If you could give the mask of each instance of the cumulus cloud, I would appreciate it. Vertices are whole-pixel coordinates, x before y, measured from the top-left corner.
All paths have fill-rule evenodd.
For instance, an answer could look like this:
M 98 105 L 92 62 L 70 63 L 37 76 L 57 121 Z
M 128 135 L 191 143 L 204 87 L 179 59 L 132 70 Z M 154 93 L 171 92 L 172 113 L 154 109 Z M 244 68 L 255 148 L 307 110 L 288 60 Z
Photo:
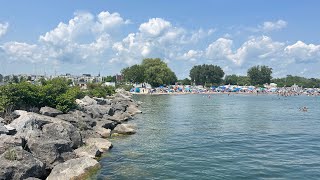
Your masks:
M 149 19 L 149 21 L 145 23 L 142 23 L 139 28 L 139 31 L 144 34 L 155 37 L 160 35 L 170 28 L 171 27 L 172 27 L 171 23 L 161 18 L 151 18 L 153 19 Z
M 185 71 L 195 64 L 209 63 L 218 65 L 230 73 L 243 73 L 248 67 L 259 64 L 268 65 L 276 69 L 277 75 L 288 73 L 288 71 L 300 72 L 302 70 L 294 66 L 298 64 L 303 66 L 303 68 L 310 69 L 306 64 L 320 64 L 320 45 L 310 44 L 301 41 L 291 44 L 284 42 L 275 41 L 270 36 L 252 36 L 245 40 L 239 42 L 239 40 L 227 33 L 222 33 L 222 37 L 217 36 L 214 28 L 210 29 L 189 29 L 178 26 L 171 22 L 161 18 L 152 18 L 138 24 L 138 28 L 132 30 L 127 34 L 118 34 L 119 28 L 126 28 L 132 25 L 129 20 L 127 20 L 118 13 L 112 13 L 104 11 L 96 15 L 86 12 L 77 12 L 68 22 L 61 22 L 53 29 L 39 36 L 38 41 L 34 43 L 14 42 L 6 42 L 0 45 L 0 56 L 4 59 L 14 62 L 46 63 L 58 66 L 61 62 L 61 68 L 66 67 L 74 67 L 75 71 L 81 67 L 82 71 L 88 68 L 87 64 L 103 64 L 110 70 L 119 72 L 122 67 L 135 64 L 140 63 L 143 58 L 154 57 L 159 57 L 163 59 L 173 67 L 177 74 L 189 74 Z M 266 22 L 259 26 L 260 31 L 267 32 L 280 29 L 286 27 L 287 23 L 281 19 L 275 22 Z M 0 24 L 0 35 L 1 33 L 1 27 L 5 25 L 7 30 L 9 25 Z
M 280 20 L 274 22 L 270 21 L 268 21 L 264 22 L 262 26 L 259 27 L 263 30 L 262 31 L 268 32 L 269 31 L 279 30 L 282 29 L 286 27 L 288 23 L 285 21 L 280 19 Z
M 5 22 L 6 23 L 0 23 L 0 37 L 1 37 L 6 34 L 7 30 L 9 26 L 9 23 Z
M 320 57 L 320 45 L 309 44 L 305 44 L 305 43 L 301 41 L 297 41 L 296 43 L 292 45 L 288 45 L 284 50 L 286 54 L 287 55 L 295 60 L 299 63 L 312 62 L 319 61 Z

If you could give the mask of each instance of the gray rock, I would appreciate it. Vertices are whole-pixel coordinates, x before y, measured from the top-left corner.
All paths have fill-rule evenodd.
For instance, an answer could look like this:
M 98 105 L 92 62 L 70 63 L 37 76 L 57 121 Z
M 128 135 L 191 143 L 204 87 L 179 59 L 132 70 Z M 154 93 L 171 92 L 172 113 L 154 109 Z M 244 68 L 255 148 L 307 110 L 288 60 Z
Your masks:
M 112 149 L 112 143 L 105 139 L 101 138 L 88 138 L 85 143 L 87 143 L 85 144 L 89 146 L 93 145 L 97 147 L 98 147 L 98 148 L 100 152 L 104 152 L 110 149 L 111 147 Z
M 76 157 L 76 156 L 71 147 L 72 142 L 70 141 L 65 140 L 61 139 L 54 139 L 51 137 L 47 137 L 49 136 L 41 135 L 43 136 L 30 137 L 28 138 L 27 143 L 28 148 L 34 156 L 39 158 L 46 165 L 46 169 L 51 169 L 56 165 L 65 161 Z
M 135 134 L 136 132 L 133 128 L 133 126 L 129 124 L 118 124 L 114 129 L 112 132 L 113 133 L 122 134 L 126 135 Z
M 96 121 L 89 115 L 81 111 L 77 110 L 73 111 L 72 111 L 67 114 L 58 115 L 57 118 L 64 120 L 68 122 L 69 122 L 76 127 L 81 130 L 85 130 L 90 129 L 95 126 L 96 126 Z
M 111 133 L 111 130 L 109 129 L 104 129 L 106 128 L 96 126 L 95 128 L 94 126 L 94 131 L 98 134 L 103 138 L 107 138 L 110 137 Z
M 22 139 L 18 136 L 1 135 L 0 136 L 0 154 L 2 154 L 7 150 L 14 147 L 18 146 L 22 147 Z
M 86 145 L 84 146 L 83 146 L 79 148 L 74 151 L 78 157 L 88 157 L 93 158 L 100 157 L 102 153 L 97 146 L 93 145 Z
M 87 157 L 79 157 L 81 158 L 73 159 L 69 160 L 54 167 L 50 174 L 47 178 L 47 180 L 54 180 L 58 179 L 61 180 L 80 179 L 85 179 L 85 176 L 91 171 L 96 170 L 100 167 L 99 163 L 95 160 L 91 158 Z
M 117 111 L 113 116 L 108 117 L 109 120 L 114 121 L 120 123 L 124 121 L 126 121 L 132 119 L 132 116 L 127 112 L 121 112 Z
M 39 178 L 41 179 L 45 177 L 46 173 L 44 164 L 30 153 L 22 149 L 22 147 L 15 147 L 3 153 L 0 157 L 0 179 L 25 179 L 31 177 L 35 178 Z
M 10 126 L 11 125 L 5 125 L 3 126 L 7 129 L 8 133 L 6 134 L 11 135 L 17 134 L 15 133 L 17 132 L 15 128 Z
M 97 101 L 93 99 L 88 96 L 85 96 L 84 98 L 80 100 L 81 99 L 77 99 L 76 102 L 80 107 L 91 105 L 93 105 L 97 104 Z
M 104 114 L 109 114 L 110 111 L 112 111 L 111 108 L 111 106 L 94 105 L 91 105 L 83 107 L 85 113 L 89 114 L 92 118 L 102 118 Z
M 94 97 L 93 99 L 97 101 L 97 104 L 102 105 L 111 105 L 111 100 L 107 99 Z
M 128 109 L 127 107 L 127 111 L 130 115 L 134 115 L 142 113 L 142 111 L 138 109 L 138 107 L 134 105 L 129 105 Z
M 32 127 L 36 127 L 39 129 L 41 129 L 43 125 L 53 122 L 58 121 L 60 120 L 58 119 L 47 116 L 37 114 L 35 113 L 30 112 L 22 114 L 21 114 L 19 118 L 13 120 L 10 124 L 11 127 L 16 129 L 18 133 L 20 131 L 28 126 Z
M 63 112 L 59 110 L 49 107 L 45 106 L 46 107 L 41 107 L 40 112 L 42 114 L 47 116 L 56 117 L 58 115 L 63 114 Z
M 97 121 L 97 125 L 95 126 L 100 127 L 102 127 L 106 129 L 111 129 L 111 130 L 115 128 L 118 123 L 117 122 L 106 119 L 102 119 L 99 121 Z M 104 118 L 108 118 L 111 116 L 107 116 Z
M 8 134 L 9 132 L 9 131 L 2 122 L 1 124 L 0 122 L 0 135 L 3 134 Z
M 0 123 L 4 123 L 5 122 L 3 118 L 1 116 L 0 118 Z
M 65 122 L 57 122 L 55 123 L 50 123 L 43 126 L 42 130 L 44 134 L 55 139 L 63 139 L 69 141 L 71 141 L 71 147 L 75 149 L 81 146 L 82 144 L 82 139 L 80 133 L 72 124 Z

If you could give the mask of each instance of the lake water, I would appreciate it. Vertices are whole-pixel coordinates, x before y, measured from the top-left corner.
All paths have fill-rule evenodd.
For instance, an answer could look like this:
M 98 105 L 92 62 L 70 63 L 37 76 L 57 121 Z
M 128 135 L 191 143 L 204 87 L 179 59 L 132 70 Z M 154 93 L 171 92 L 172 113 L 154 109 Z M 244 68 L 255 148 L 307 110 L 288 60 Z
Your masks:
M 136 96 L 135 99 L 143 102 L 141 109 L 143 113 L 130 122 L 137 125 L 137 131 L 135 135 L 113 138 L 114 148 L 101 160 L 102 168 L 93 179 L 320 179 L 320 97 L 312 97 L 304 96 L 283 98 L 273 95 L 230 95 L 213 95 L 209 98 L 203 95 L 160 95 L 158 96 Z M 308 106 L 308 112 L 299 111 L 299 107 Z

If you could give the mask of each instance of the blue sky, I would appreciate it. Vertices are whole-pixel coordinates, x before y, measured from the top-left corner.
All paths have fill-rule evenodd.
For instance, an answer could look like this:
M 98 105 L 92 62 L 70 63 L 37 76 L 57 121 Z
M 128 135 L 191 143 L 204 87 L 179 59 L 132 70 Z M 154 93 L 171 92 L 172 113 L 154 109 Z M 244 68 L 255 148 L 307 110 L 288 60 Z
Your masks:
M 0 9 L 0 74 L 22 73 L 43 74 L 63 74 L 67 73 L 78 74 L 86 73 L 108 75 L 119 73 L 122 68 L 133 64 L 140 63 L 143 58 L 154 57 L 161 57 L 174 70 L 179 78 L 188 77 L 189 71 L 193 65 L 206 63 L 220 65 L 227 74 L 245 75 L 248 68 L 254 65 L 267 65 L 273 68 L 273 77 L 281 77 L 289 74 L 310 77 L 320 77 L 320 22 L 319 1 L 315 1 L 263 0 L 239 0 L 235 1 L 227 0 L 222 1 L 206 0 L 199 1 L 193 0 L 184 1 L 180 0 L 126 1 L 122 0 L 112 1 L 95 0 L 87 1 L 42 1 L 38 0 L 28 1 L 11 0 L 2 2 Z

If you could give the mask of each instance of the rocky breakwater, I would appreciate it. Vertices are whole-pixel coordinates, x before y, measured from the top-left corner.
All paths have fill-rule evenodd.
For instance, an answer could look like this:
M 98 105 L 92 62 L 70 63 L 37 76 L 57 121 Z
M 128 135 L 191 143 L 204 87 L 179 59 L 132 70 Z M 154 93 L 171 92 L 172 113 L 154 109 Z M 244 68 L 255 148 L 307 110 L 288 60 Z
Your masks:
M 0 179 L 25 179 L 29 178 L 34 179 L 81 179 L 87 176 L 89 172 L 98 169 L 100 166 L 96 158 L 113 147 L 108 138 L 114 134 L 135 134 L 134 126 L 126 123 L 128 120 L 132 119 L 134 115 L 141 112 L 138 108 L 139 104 L 134 101 L 129 93 L 123 92 L 119 92 L 109 99 L 84 97 L 83 99 L 77 99 L 78 108 L 65 114 L 55 109 L 48 107 L 41 108 L 39 113 L 30 112 L 19 110 L 15 110 L 10 116 L 15 118 L 8 124 L 0 117 Z

